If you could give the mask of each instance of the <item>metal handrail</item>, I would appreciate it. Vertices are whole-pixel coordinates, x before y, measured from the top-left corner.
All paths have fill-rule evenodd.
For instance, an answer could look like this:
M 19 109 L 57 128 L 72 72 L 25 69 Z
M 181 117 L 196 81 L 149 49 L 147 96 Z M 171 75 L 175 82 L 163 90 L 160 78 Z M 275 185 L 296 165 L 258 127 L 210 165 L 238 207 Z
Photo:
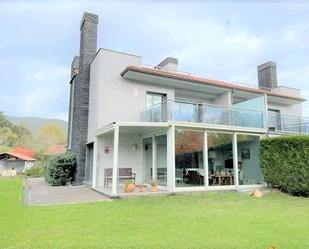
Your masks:
M 142 110 L 142 112 L 144 112 L 152 109 L 158 106 L 160 106 L 169 102 L 189 104 L 196 105 L 209 106 L 226 109 L 229 110 L 246 111 L 254 112 L 264 114 L 264 112 L 259 111 L 250 109 L 233 107 L 219 105 L 207 103 L 205 102 L 201 102 L 195 101 L 197 102 L 192 101 L 182 100 L 170 99 L 168 99 L 156 104 Z
M 265 117 L 265 113 L 260 111 L 240 108 L 221 106 L 223 105 L 217 105 L 206 103 L 175 100 L 169 99 L 161 102 L 145 109 L 145 110 L 141 112 L 141 120 L 144 121 L 144 120 L 152 122 L 165 122 L 169 120 L 178 120 L 177 115 L 189 115 L 187 121 L 194 122 L 207 123 L 211 123 L 220 125 L 237 126 L 245 127 L 266 128 Z M 179 114 L 177 109 L 174 109 L 174 104 L 188 104 L 194 109 L 192 110 L 181 109 Z M 250 119 L 244 120 L 245 114 L 251 114 L 257 115 L 258 118 L 257 123 L 250 124 Z M 220 113 L 224 116 L 216 117 L 211 114 L 217 114 Z M 200 116 L 200 110 L 207 115 L 205 116 Z M 213 110 L 208 108 L 214 108 Z M 179 120 L 182 120 L 181 116 Z M 226 117 L 227 119 L 223 118 Z
M 268 111 L 268 114 L 272 114 L 285 117 L 301 118 L 305 119 L 309 119 L 309 117 L 298 116 L 294 115 L 284 114 L 278 112 L 272 111 Z

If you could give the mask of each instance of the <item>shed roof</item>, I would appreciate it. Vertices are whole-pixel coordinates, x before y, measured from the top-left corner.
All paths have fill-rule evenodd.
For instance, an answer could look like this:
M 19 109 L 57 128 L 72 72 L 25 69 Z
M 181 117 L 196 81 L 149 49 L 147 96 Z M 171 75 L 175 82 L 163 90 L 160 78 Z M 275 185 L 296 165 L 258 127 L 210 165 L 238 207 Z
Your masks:
M 8 156 L 11 157 L 15 157 L 13 158 L 17 159 L 25 161 L 36 161 L 36 159 L 19 153 L 9 152 L 3 152 L 5 153 L 0 153 L 0 160 L 7 160 L 9 159 Z

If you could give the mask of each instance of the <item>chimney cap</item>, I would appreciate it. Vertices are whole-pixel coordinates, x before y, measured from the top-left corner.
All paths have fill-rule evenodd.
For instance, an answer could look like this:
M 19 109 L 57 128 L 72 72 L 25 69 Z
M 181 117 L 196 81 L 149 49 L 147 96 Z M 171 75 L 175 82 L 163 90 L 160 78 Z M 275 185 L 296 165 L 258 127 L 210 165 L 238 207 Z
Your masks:
M 164 67 L 166 65 L 172 63 L 170 64 L 178 65 L 178 59 L 176 58 L 170 57 L 166 57 L 163 61 L 158 64 L 158 67 Z
M 272 61 L 267 61 L 269 62 L 266 62 L 257 66 L 258 71 L 260 71 L 270 67 L 276 67 L 276 62 Z
M 98 19 L 99 19 L 98 15 L 92 13 L 86 12 L 84 12 L 83 15 L 80 26 L 81 29 L 85 21 L 88 21 L 93 23 L 98 24 Z

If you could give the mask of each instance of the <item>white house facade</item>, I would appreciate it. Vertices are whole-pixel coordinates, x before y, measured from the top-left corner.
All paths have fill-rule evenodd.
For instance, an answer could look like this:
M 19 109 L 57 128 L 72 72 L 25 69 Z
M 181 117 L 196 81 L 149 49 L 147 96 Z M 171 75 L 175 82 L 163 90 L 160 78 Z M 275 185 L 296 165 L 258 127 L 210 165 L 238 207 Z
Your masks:
M 277 85 L 276 64 L 271 61 L 258 66 L 258 86 L 254 86 L 209 79 L 178 71 L 178 59 L 168 57 L 155 66 L 144 65 L 140 56 L 103 49 L 96 50 L 96 28 L 98 16 L 85 12 L 81 25 L 81 49 L 79 57 L 75 56 L 72 65 L 68 144 L 69 149 L 77 153 L 77 181 L 86 183 L 96 190 L 113 197 L 127 195 L 159 194 L 194 191 L 225 190 L 260 187 L 264 185 L 259 159 L 259 142 L 264 137 L 285 134 L 305 134 L 309 132 L 309 119 L 302 117 L 302 104 L 304 100 L 297 89 Z M 136 185 L 145 185 L 145 192 L 141 193 L 137 188 L 131 192 L 124 192 L 124 184 L 128 181 L 134 181 Z M 155 192 L 149 192 L 154 181 L 159 189 Z

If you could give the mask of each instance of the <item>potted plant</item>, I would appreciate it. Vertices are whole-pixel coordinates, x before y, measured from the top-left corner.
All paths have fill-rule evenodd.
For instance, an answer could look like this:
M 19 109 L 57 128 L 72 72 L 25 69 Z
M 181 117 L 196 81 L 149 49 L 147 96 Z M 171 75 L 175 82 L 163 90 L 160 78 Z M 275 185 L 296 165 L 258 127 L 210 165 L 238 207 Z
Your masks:
M 128 193 L 133 191 L 134 187 L 135 187 L 134 182 L 135 181 L 130 180 L 128 182 L 127 180 L 124 184 L 124 192 Z
M 144 191 L 145 193 L 145 186 L 142 184 L 137 185 L 138 189 L 139 187 L 139 192 L 143 193 Z
M 151 186 L 150 191 L 153 192 L 157 192 L 157 184 L 158 186 L 157 181 L 151 181 L 150 184 Z

